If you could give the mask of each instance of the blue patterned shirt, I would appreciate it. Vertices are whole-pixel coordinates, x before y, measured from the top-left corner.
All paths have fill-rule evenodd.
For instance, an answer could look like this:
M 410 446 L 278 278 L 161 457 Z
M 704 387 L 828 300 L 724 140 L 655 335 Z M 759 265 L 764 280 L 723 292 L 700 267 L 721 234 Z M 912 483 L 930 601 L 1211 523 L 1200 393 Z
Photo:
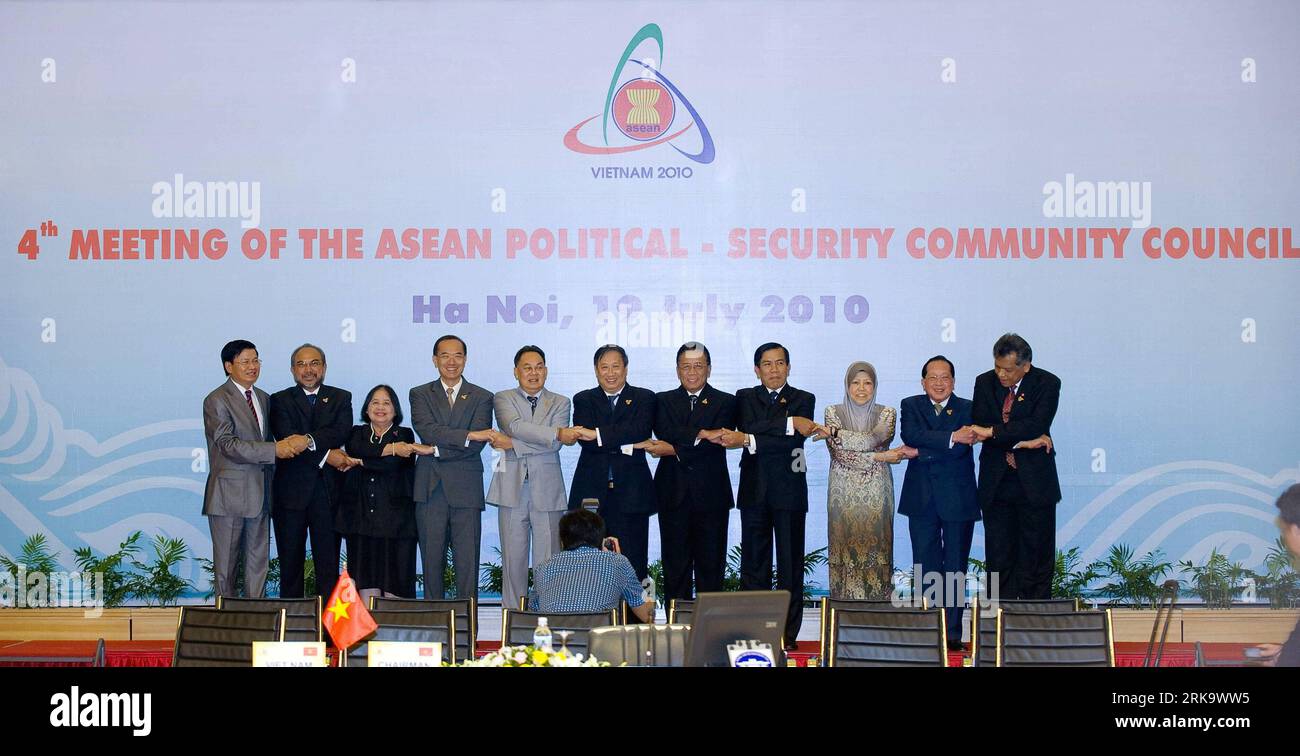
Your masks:
M 537 569 L 534 581 L 536 592 L 531 601 L 531 610 L 548 612 L 590 612 L 616 609 L 623 598 L 631 608 L 643 604 L 642 587 L 629 560 L 623 555 L 587 546 L 581 546 L 576 549 L 558 552 Z

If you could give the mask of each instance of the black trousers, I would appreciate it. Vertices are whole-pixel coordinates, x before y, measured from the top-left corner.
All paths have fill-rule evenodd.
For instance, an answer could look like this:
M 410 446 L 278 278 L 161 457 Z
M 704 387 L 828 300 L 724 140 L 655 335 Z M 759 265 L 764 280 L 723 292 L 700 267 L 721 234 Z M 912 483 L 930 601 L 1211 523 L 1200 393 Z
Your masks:
M 741 576 L 742 590 L 771 590 L 773 546 L 775 540 L 776 572 L 776 588 L 791 593 L 784 637 L 787 644 L 795 644 L 802 623 L 803 611 L 803 567 L 806 512 L 756 507 L 741 510 L 742 538 Z
M 658 513 L 664 580 L 664 593 L 666 601 L 677 599 L 690 600 L 697 592 L 716 592 L 722 590 L 726 558 L 729 509 L 703 508 L 689 496 L 680 506 Z
M 638 579 L 644 580 L 648 573 L 648 557 L 649 513 L 628 513 L 623 505 L 623 499 L 627 492 L 622 488 L 616 487 L 600 489 L 598 497 L 600 504 L 597 512 L 605 522 L 607 536 L 618 538 L 621 553 L 631 562 Z
M 938 590 L 939 602 L 946 610 L 946 630 L 950 645 L 962 639 L 962 621 L 965 603 L 964 577 L 972 541 L 975 521 L 944 521 L 932 507 L 927 512 L 908 515 L 909 531 L 915 565 L 922 579 L 923 591 L 932 591 L 930 580 L 938 576 Z
M 1051 598 L 1051 584 L 1055 560 L 1056 502 L 1035 502 L 1029 500 L 1015 470 L 1007 470 L 996 489 L 992 505 L 984 509 L 984 522 L 987 564 L 991 584 L 996 581 L 999 599 L 1043 600 Z
M 339 577 L 340 539 L 334 528 L 334 513 L 321 483 L 318 479 L 308 507 L 302 510 L 280 509 L 273 511 L 272 521 L 280 567 L 280 583 L 279 596 L 283 598 L 303 598 L 305 594 L 305 557 L 307 540 L 309 535 L 316 580 L 316 594 L 327 600 L 333 591 Z

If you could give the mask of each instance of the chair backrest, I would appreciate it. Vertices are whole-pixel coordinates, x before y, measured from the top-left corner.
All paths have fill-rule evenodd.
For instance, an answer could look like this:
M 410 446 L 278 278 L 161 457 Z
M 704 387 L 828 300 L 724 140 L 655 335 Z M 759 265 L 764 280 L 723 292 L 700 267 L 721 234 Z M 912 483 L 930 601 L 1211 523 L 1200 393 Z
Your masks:
M 342 660 L 342 667 L 368 666 L 368 647 L 370 641 L 431 642 L 442 642 L 442 661 L 453 664 L 457 663 L 455 636 L 455 612 L 451 609 L 427 609 L 417 610 L 372 611 L 371 615 L 378 627 L 365 641 L 350 648 Z
M 830 615 L 831 609 L 836 609 L 848 611 L 869 610 L 892 611 L 912 611 L 924 609 L 924 601 L 921 606 L 909 604 L 897 605 L 888 600 L 833 599 L 829 597 L 822 597 L 820 604 L 820 653 L 822 657 L 822 665 L 826 666 L 829 655 L 831 628 Z
M 459 662 L 473 659 L 477 638 L 477 602 L 474 598 L 458 599 L 429 599 L 391 598 L 374 596 L 370 598 L 370 611 L 451 610 L 455 612 L 456 658 Z
M 831 631 L 830 651 L 826 655 L 829 666 L 947 666 L 944 608 L 903 611 L 895 609 L 847 610 L 831 609 Z
M 1059 613 L 1080 611 L 1078 599 L 1061 599 L 1031 600 L 1004 600 L 992 605 L 978 598 L 969 611 L 972 662 L 976 666 L 996 666 L 996 609 L 1001 608 L 1009 611 L 1037 613 Z
M 270 598 L 250 598 L 217 596 L 216 601 L 216 608 L 220 610 L 255 611 L 276 611 L 283 609 L 286 615 L 285 641 L 302 642 L 318 642 L 323 640 L 321 601 L 319 596 L 294 599 Z
M 667 618 L 668 624 L 690 624 L 693 616 L 696 600 L 672 599 L 669 603 Z
M 589 632 L 592 628 L 617 625 L 617 610 L 612 609 L 599 612 L 579 613 L 531 612 L 505 609 L 503 613 L 502 630 L 502 645 L 531 645 L 539 617 L 547 617 L 548 627 L 553 631 L 565 630 L 574 633 L 568 639 L 566 645 L 571 653 L 587 653 L 589 644 Z M 553 635 L 553 645 L 557 650 L 561 645 L 559 637 Z
M 181 607 L 172 663 L 172 667 L 195 667 L 218 666 L 246 667 L 252 665 L 252 643 L 256 641 L 278 642 L 284 640 L 285 611 L 246 611 L 224 610 L 206 607 Z
M 997 616 L 997 642 L 996 665 L 1002 667 L 1048 666 L 1114 666 L 1114 647 L 1110 610 L 1048 613 L 1031 613 L 999 609 Z
M 668 667 L 680 667 L 684 665 L 686 640 L 691 626 L 683 624 L 651 625 L 642 624 L 594 628 L 589 631 L 589 654 L 598 660 L 613 665 Z

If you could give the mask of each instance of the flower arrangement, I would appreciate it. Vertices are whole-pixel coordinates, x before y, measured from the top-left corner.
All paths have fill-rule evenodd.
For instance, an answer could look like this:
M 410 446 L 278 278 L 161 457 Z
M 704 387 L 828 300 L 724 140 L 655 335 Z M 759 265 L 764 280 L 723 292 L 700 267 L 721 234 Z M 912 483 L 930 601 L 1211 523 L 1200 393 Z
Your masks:
M 558 651 L 549 651 L 529 645 L 505 646 L 478 659 L 465 661 L 458 666 L 465 667 L 607 667 L 612 666 L 607 662 L 602 662 L 593 657 L 588 657 L 580 653 L 575 655 L 564 650 Z

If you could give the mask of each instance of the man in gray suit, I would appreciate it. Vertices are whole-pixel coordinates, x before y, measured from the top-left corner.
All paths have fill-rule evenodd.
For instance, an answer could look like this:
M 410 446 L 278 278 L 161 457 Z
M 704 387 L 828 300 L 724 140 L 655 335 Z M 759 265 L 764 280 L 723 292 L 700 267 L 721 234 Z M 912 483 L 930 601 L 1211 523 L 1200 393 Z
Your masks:
M 458 599 L 476 597 L 481 531 L 481 513 L 485 507 L 481 451 L 497 434 L 492 428 L 492 393 L 462 379 L 468 349 L 461 338 L 450 334 L 435 341 L 433 360 L 439 371 L 439 379 L 409 390 L 412 425 L 422 442 L 435 447 L 434 456 L 421 456 L 416 461 L 414 493 L 417 534 L 422 560 L 425 598 L 441 599 L 445 597 L 444 575 L 447 543 L 450 536 Z
M 309 443 L 305 436 L 294 435 L 278 441 L 272 441 L 269 413 L 269 395 L 254 385 L 260 374 L 260 361 L 255 345 L 245 340 L 234 340 L 225 345 L 221 353 L 223 369 L 230 379 L 206 396 L 203 402 L 203 416 L 209 463 L 209 472 L 204 493 L 203 514 L 208 517 L 213 544 L 214 595 L 237 596 L 235 581 L 242 540 L 246 597 L 263 597 L 269 561 L 269 517 L 275 459 L 291 458 L 306 449 Z
M 532 565 L 541 565 L 560 549 L 559 521 L 567 506 L 567 497 L 558 454 L 562 445 L 575 443 L 579 433 L 569 426 L 571 406 L 569 399 L 546 390 L 544 385 L 547 375 L 544 352 L 540 347 L 529 345 L 518 350 L 514 359 L 514 374 L 520 386 L 495 393 L 493 404 L 499 435 L 491 444 L 503 453 L 494 468 L 486 501 L 497 506 L 503 570 L 502 605 L 513 609 L 527 592 L 529 563 L 528 555 L 531 533 Z

